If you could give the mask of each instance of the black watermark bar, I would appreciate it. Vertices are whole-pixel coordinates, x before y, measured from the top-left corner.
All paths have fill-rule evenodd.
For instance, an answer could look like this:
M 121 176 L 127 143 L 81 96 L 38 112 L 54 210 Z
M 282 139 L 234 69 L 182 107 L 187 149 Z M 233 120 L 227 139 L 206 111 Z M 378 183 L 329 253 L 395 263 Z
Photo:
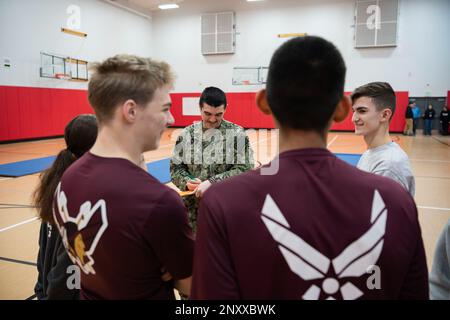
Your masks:
M 75 315 L 89 314 L 91 316 L 105 317 L 106 314 L 114 314 L 114 318 L 123 319 L 132 319 L 136 318 L 161 320 L 166 319 L 184 320 L 189 319 L 320 319 L 337 319 L 341 317 L 347 319 L 383 319 L 395 317 L 401 319 L 418 317 L 427 319 L 444 314 L 448 309 L 448 301 L 277 301 L 269 300 L 261 301 L 129 301 L 0 301 L 1 310 L 12 309 L 16 317 L 23 313 L 35 314 L 42 311 L 48 318 L 54 315 L 60 318 L 62 313 L 68 310 L 76 310 Z

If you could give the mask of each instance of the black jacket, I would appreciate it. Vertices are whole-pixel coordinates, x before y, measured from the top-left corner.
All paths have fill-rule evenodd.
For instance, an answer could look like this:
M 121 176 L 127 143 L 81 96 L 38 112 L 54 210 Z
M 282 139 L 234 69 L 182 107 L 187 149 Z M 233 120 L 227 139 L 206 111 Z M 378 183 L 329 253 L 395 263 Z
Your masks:
M 440 114 L 440 121 L 445 122 L 449 122 L 450 120 L 449 116 L 449 112 L 448 110 L 446 111 L 442 110 Z
M 407 106 L 405 114 L 405 118 L 408 119 L 412 119 L 413 117 L 413 112 L 411 107 L 409 106 Z
M 435 111 L 436 110 L 432 109 L 431 110 L 427 108 L 425 111 L 424 116 L 423 118 L 426 119 L 434 119 L 435 117 Z
M 69 300 L 79 299 L 79 290 L 75 289 L 72 290 L 68 288 L 66 283 L 68 278 L 73 275 L 67 272 L 67 268 L 73 264 L 67 254 L 60 235 L 56 227 L 43 221 L 41 224 L 39 240 L 39 250 L 37 262 L 38 274 L 38 279 L 34 289 L 38 299 L 41 300 L 60 299 Z

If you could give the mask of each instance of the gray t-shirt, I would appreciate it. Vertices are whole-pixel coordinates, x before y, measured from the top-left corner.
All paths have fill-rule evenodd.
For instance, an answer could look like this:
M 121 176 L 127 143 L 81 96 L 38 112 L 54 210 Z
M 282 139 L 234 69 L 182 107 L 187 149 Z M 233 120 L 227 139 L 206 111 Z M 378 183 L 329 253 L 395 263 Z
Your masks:
M 359 169 L 379 175 L 389 177 L 397 181 L 414 197 L 415 191 L 415 181 L 407 154 L 403 151 L 399 145 L 394 142 L 391 142 L 372 149 L 370 149 L 363 153 L 357 165 Z
M 435 251 L 433 264 L 429 279 L 430 285 L 430 298 L 433 300 L 450 300 L 450 218 L 441 233 L 437 242 Z

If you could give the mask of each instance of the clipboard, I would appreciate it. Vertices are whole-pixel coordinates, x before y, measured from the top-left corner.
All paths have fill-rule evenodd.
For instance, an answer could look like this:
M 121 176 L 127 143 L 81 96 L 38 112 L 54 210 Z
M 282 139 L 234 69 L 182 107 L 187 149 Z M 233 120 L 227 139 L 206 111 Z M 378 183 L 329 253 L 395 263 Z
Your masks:
M 181 197 L 190 196 L 188 195 L 192 195 L 196 192 L 194 191 L 180 191 L 178 192 Z

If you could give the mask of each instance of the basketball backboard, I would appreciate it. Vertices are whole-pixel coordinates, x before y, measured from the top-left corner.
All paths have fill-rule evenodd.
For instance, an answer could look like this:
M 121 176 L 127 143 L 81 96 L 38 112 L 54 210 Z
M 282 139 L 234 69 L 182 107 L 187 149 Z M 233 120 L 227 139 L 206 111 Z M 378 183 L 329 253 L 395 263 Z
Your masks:
M 258 85 L 265 84 L 266 82 L 268 67 L 233 67 L 232 84 L 235 85 Z
M 41 52 L 40 55 L 41 60 L 40 71 L 40 76 L 46 78 L 52 78 L 66 80 L 71 80 L 88 81 L 88 70 L 87 66 L 88 62 L 83 60 L 72 58 L 67 56 L 44 52 Z

